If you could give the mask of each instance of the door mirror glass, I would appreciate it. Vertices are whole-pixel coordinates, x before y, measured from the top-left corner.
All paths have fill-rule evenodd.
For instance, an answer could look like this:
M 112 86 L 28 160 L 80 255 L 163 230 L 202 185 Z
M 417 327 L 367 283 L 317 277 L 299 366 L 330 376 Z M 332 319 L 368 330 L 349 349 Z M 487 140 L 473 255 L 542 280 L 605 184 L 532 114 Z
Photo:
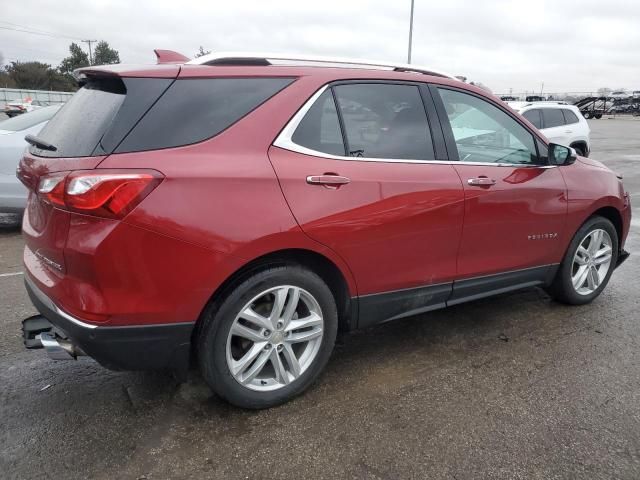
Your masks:
M 549 146 L 549 160 L 551 164 L 556 165 L 569 165 L 575 162 L 577 158 L 577 154 L 573 148 L 551 143 Z

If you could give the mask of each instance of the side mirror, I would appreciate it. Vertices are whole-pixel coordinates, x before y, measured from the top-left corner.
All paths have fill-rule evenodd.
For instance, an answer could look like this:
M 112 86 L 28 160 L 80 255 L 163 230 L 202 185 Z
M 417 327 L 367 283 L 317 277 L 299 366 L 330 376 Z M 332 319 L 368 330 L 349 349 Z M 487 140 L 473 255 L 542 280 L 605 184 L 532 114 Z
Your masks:
M 576 161 L 577 157 L 577 153 L 573 148 L 551 143 L 549 146 L 549 154 L 548 156 L 550 164 L 562 166 L 563 165 L 571 165 Z

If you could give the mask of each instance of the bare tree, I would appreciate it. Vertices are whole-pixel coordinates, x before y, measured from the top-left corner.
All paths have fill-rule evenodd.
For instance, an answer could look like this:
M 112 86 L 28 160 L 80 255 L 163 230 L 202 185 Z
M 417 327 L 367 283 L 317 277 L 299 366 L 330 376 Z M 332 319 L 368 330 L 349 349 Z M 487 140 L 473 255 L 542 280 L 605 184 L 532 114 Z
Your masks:
M 597 90 L 597 95 L 600 97 L 607 97 L 613 90 L 610 88 L 606 87 L 602 87 Z

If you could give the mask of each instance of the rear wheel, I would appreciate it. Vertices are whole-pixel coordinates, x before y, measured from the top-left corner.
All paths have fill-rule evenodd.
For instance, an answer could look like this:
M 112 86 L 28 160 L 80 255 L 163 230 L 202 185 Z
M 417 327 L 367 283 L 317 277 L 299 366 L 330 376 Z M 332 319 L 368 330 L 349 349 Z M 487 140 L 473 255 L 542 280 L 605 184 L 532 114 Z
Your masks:
M 304 391 L 318 376 L 326 364 L 333 348 L 337 330 L 337 313 L 336 304 L 330 289 L 316 273 L 295 265 L 284 265 L 259 272 L 238 285 L 218 306 L 213 306 L 207 314 L 198 343 L 198 355 L 204 379 L 216 393 L 234 405 L 246 408 L 267 408 L 287 401 Z
M 585 119 L 590 119 L 592 118 L 592 114 L 589 112 L 584 112 L 583 115 Z
M 594 115 L 595 119 L 600 119 L 602 118 L 602 114 L 596 114 Z
M 562 302 L 576 305 L 589 303 L 599 295 L 608 283 L 618 257 L 618 237 L 614 226 L 608 219 L 598 216 L 593 216 L 576 233 L 561 264 L 555 279 L 549 291 L 554 298 Z

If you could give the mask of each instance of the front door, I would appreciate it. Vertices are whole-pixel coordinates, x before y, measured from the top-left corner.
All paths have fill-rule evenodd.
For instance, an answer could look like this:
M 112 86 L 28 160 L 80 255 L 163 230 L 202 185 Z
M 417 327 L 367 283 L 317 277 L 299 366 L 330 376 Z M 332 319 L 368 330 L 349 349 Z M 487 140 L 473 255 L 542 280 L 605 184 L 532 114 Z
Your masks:
M 330 248 L 344 259 L 354 274 L 360 298 L 360 326 L 443 305 L 451 290 L 451 284 L 456 274 L 456 257 L 462 229 L 464 202 L 464 192 L 458 175 L 452 165 L 434 163 L 435 156 L 430 127 L 419 88 L 414 84 L 349 83 L 328 87 L 316 94 L 309 109 L 304 107 L 274 144 L 269 153 L 286 198 L 298 223 L 307 235 Z
M 455 167 L 463 183 L 466 197 L 464 227 L 458 259 L 458 274 L 461 279 L 489 276 L 493 274 L 533 269 L 559 263 L 562 256 L 561 241 L 567 213 L 566 186 L 559 168 L 548 165 L 546 159 L 538 154 L 537 142 L 543 147 L 542 143 L 511 114 L 483 97 L 448 88 L 431 88 L 438 104 L 450 156 L 459 158 L 459 162 Z M 524 274 L 523 281 L 535 275 L 535 271 Z M 509 281 L 518 283 L 518 274 Z

